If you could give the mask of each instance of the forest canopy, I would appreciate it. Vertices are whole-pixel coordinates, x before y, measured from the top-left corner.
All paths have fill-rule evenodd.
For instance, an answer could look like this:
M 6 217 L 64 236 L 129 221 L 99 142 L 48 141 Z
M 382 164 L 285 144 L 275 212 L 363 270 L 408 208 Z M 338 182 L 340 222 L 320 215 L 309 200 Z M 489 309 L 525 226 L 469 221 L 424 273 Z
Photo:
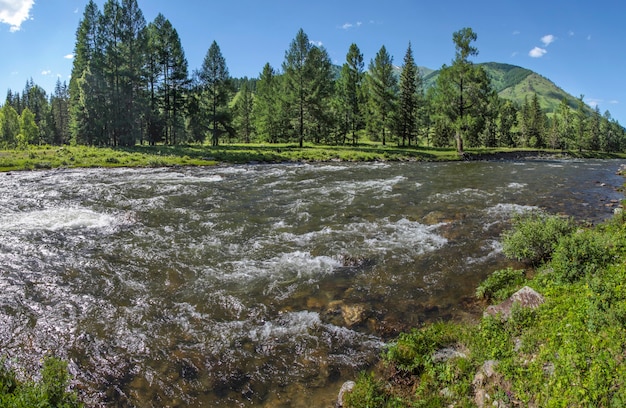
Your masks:
M 0 148 L 24 148 L 31 144 L 110 146 L 206 143 L 285 143 L 356 144 L 360 141 L 441 147 L 455 146 L 460 153 L 467 147 L 520 147 L 617 152 L 626 150 L 626 131 L 609 113 L 589 108 L 580 96 L 575 107 L 563 97 L 559 107 L 549 112 L 541 108 L 540 94 L 529 92 L 521 104 L 497 95 L 501 88 L 524 79 L 530 72 L 521 68 L 509 71 L 503 78 L 490 77 L 482 64 L 471 62 L 479 51 L 474 45 L 478 35 L 470 28 L 462 28 L 451 35 L 456 51 L 451 64 L 442 66 L 435 81 L 428 85 L 415 62 L 410 42 L 400 67 L 395 66 L 384 45 L 370 61 L 366 61 L 357 44 L 351 44 L 341 67 L 333 65 L 326 50 L 312 43 L 302 28 L 286 48 L 284 60 L 280 68 L 265 64 L 257 78 L 232 78 L 217 41 L 209 44 L 202 66 L 191 72 L 177 31 L 162 13 L 148 24 L 136 0 L 107 0 L 101 10 L 93 0 L 87 4 L 77 30 L 70 84 L 58 80 L 51 96 L 30 79 L 21 93 L 9 90 L 0 111 Z

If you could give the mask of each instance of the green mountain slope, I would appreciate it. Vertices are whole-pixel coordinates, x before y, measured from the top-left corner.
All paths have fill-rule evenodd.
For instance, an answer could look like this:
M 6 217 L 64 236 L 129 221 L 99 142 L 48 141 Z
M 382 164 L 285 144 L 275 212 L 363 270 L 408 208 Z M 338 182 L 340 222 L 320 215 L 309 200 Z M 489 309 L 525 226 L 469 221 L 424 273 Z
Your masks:
M 509 99 L 520 105 L 523 104 L 526 98 L 531 99 L 536 92 L 540 103 L 543 110 L 547 113 L 552 113 L 557 109 L 563 98 L 565 98 L 572 109 L 577 109 L 577 98 L 566 92 L 548 79 L 530 70 L 518 66 L 501 63 L 490 62 L 479 64 L 485 69 L 493 87 L 502 98 Z M 434 86 L 439 75 L 439 70 L 432 72 L 424 77 L 425 89 Z

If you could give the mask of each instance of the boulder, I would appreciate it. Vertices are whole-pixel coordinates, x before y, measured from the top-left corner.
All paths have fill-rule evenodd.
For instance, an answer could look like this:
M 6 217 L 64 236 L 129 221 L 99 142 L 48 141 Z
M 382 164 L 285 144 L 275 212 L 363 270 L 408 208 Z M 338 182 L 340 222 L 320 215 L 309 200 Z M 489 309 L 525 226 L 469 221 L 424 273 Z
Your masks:
M 533 289 L 527 286 L 526 286 L 513 294 L 510 298 L 499 304 L 490 306 L 485 310 L 484 314 L 494 316 L 500 315 L 504 320 L 508 319 L 511 315 L 512 308 L 515 303 L 517 303 L 523 308 L 528 308 L 535 309 L 545 302 L 544 297 Z

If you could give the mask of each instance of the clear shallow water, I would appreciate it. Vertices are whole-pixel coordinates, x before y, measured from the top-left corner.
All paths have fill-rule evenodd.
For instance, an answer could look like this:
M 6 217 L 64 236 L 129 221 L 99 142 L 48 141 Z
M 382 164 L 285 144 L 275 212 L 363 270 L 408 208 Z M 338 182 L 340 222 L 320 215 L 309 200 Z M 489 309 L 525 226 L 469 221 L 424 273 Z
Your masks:
M 70 360 L 80 394 L 92 406 L 330 406 L 342 382 L 375 362 L 384 342 L 400 331 L 434 318 L 461 318 L 472 313 L 470 298 L 477 284 L 490 272 L 507 264 L 500 253 L 499 235 L 514 212 L 537 207 L 597 222 L 611 214 L 610 201 L 623 198 L 616 190 L 624 181 L 615 173 L 622 161 L 530 161 L 510 162 L 278 165 L 169 169 L 78 170 L 0 174 L 0 351 L 17 362 L 36 366 L 44 354 L 53 353 Z

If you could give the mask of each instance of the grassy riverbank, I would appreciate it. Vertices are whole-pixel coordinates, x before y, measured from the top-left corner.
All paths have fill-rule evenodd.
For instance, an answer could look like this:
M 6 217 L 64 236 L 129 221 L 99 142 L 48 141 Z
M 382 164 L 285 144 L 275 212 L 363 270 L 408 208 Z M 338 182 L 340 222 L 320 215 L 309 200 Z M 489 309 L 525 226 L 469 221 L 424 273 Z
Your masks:
M 520 219 L 503 240 L 505 254 L 538 266 L 524 271 L 507 270 L 494 272 L 477 290 L 477 296 L 485 298 L 485 304 L 498 304 L 521 287 L 528 286 L 543 296 L 545 302 L 536 309 L 512 306 L 510 317 L 485 315 L 477 324 L 443 322 L 429 325 L 402 335 L 385 350 L 382 361 L 374 372 L 361 375 L 353 391 L 346 398 L 348 407 L 419 407 L 528 406 L 533 407 L 626 406 L 626 232 L 626 217 L 621 212 L 600 226 L 583 228 L 558 217 Z
M 0 151 L 0 171 L 10 171 L 64 168 L 115 167 L 209 166 L 221 163 L 233 164 L 256 163 L 345 161 L 449 161 L 465 159 L 508 159 L 521 158 L 540 154 L 558 157 L 573 157 L 626 158 L 626 154 L 615 154 L 567 152 L 548 150 L 536 151 L 532 150 L 496 148 L 490 149 L 468 149 L 465 156 L 461 158 L 454 149 L 446 148 L 438 149 L 434 148 L 386 146 L 375 143 L 365 143 L 354 146 L 327 146 L 308 144 L 301 148 L 293 144 L 236 144 L 213 147 L 205 145 L 157 146 L 139 146 L 124 148 L 99 148 L 83 146 L 32 146 L 23 150 L 8 150 Z

